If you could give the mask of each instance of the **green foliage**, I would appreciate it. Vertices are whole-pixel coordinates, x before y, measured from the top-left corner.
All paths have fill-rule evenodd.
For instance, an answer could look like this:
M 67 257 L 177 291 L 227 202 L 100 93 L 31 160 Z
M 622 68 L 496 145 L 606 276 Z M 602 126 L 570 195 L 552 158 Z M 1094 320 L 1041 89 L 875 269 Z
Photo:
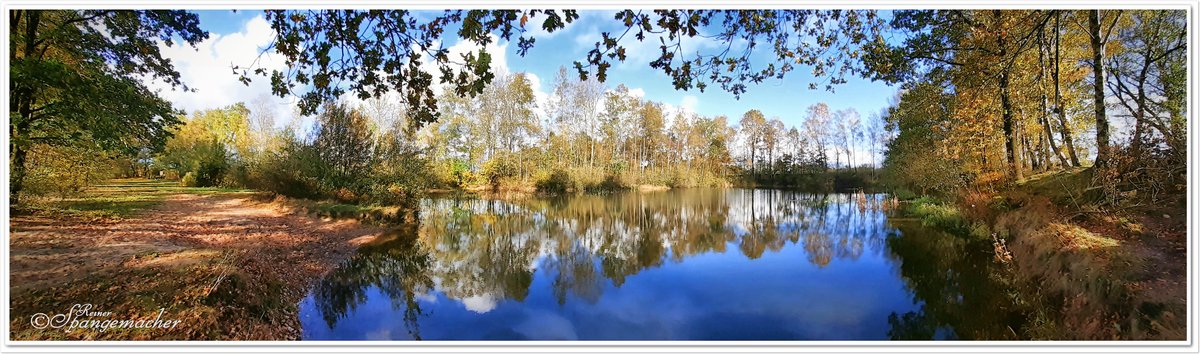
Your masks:
M 238 187 L 241 183 L 228 172 L 244 172 L 244 164 L 255 155 L 251 148 L 255 143 L 250 133 L 248 120 L 249 112 L 243 104 L 236 104 L 225 108 L 196 112 L 185 124 L 174 131 L 173 137 L 169 140 L 156 162 L 161 167 L 172 171 L 186 179 L 181 181 L 184 186 L 195 187 L 207 187 L 234 184 Z
M 178 73 L 160 51 L 160 39 L 170 46 L 178 38 L 193 46 L 206 38 L 208 34 L 198 28 L 198 15 L 181 10 L 163 11 L 64 10 L 15 10 L 10 13 L 10 87 L 13 93 L 10 102 L 11 202 L 17 205 L 26 174 L 28 151 L 36 145 L 79 146 L 132 155 L 145 148 L 157 149 L 170 134 L 166 131 L 178 121 L 170 104 L 146 87 L 144 80 L 162 81 L 173 87 L 183 86 Z
M 946 138 L 941 127 L 951 120 L 954 107 L 953 96 L 943 92 L 941 86 L 931 83 L 919 85 L 901 95 L 898 104 L 888 109 L 887 117 L 889 129 L 899 132 L 888 144 L 886 157 L 883 170 L 883 178 L 890 186 L 918 191 L 923 195 L 934 193 L 949 194 L 963 186 L 962 176 L 964 172 L 961 166 L 950 154 L 940 153 L 953 147 L 946 147 Z
M 922 197 L 910 202 L 905 209 L 907 214 L 920 218 L 923 225 L 937 228 L 958 235 L 967 235 L 971 232 L 969 223 L 955 206 L 930 197 Z
M 505 155 L 501 155 L 493 158 L 487 161 L 482 165 L 480 174 L 486 181 L 490 185 L 494 187 L 499 186 L 501 180 L 517 176 L 518 172 L 517 167 L 517 162 Z
M 322 174 L 320 178 L 327 188 L 334 189 L 346 188 L 359 195 L 368 188 L 364 177 L 370 174 L 376 158 L 375 146 L 368 120 L 362 112 L 343 103 L 329 103 L 317 118 L 316 134 L 313 138 L 313 146 L 319 158 L 317 165 Z
M 195 172 L 189 172 L 186 172 L 180 180 L 180 185 L 186 187 L 194 187 L 198 186 L 199 182 Z
M 325 197 L 319 177 L 321 173 L 320 166 L 320 158 L 315 148 L 297 141 L 292 138 L 280 151 L 270 153 L 263 163 L 252 172 L 253 187 L 281 194 L 290 197 L 315 199 Z
M 95 148 L 89 148 L 78 146 L 54 146 L 40 145 L 32 148 L 29 152 L 29 169 L 25 182 L 25 192 L 34 195 L 62 197 L 78 195 L 87 187 L 101 181 L 114 177 L 119 173 L 114 164 L 112 154 Z
M 390 129 L 382 134 L 376 134 L 369 118 L 362 111 L 345 103 L 327 104 L 322 114 L 317 117 L 318 125 L 309 140 L 301 140 L 290 130 L 276 132 L 279 146 L 251 155 L 237 164 L 244 172 L 247 186 L 297 198 L 321 200 L 334 199 L 342 203 L 355 203 L 410 206 L 419 199 L 439 172 L 429 173 L 431 166 L 421 150 L 416 149 L 408 143 L 409 136 L 401 129 Z
M 398 142 L 399 137 L 394 135 L 384 137 L 384 142 L 379 145 L 379 159 L 368 176 L 371 182 L 365 194 L 370 201 L 387 205 L 399 205 L 414 206 L 429 186 L 433 178 L 428 172 L 430 168 L 430 163 L 418 150 L 412 149 Z

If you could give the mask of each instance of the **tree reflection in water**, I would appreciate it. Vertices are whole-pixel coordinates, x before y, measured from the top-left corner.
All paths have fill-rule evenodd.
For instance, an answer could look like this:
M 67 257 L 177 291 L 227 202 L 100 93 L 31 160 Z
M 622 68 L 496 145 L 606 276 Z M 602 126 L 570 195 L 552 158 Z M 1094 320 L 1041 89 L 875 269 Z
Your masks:
M 324 321 L 332 328 L 338 320 L 367 300 L 367 290 L 371 287 L 376 287 L 390 298 L 394 309 L 404 309 L 404 324 L 414 339 L 421 339 L 417 322 L 421 310 L 414 296 L 433 290 L 434 284 L 427 270 L 433 260 L 413 240 L 411 230 L 398 229 L 361 247 L 355 256 L 330 273 L 314 287 L 311 294 Z
M 529 197 L 509 200 L 436 198 L 423 201 L 419 226 L 396 230 L 364 247 L 314 288 L 311 298 L 325 323 L 331 328 L 366 301 L 372 286 L 391 299 L 393 309 L 403 309 L 405 326 L 414 339 L 420 339 L 418 323 L 422 313 L 418 299 L 435 292 L 464 304 L 470 312 L 486 313 L 505 301 L 525 301 L 536 278 L 545 276 L 559 307 L 575 301 L 594 305 L 607 289 L 622 287 L 630 277 L 650 269 L 683 262 L 698 255 L 723 253 L 734 250 L 752 261 L 794 245 L 803 249 L 809 263 L 820 269 L 842 260 L 857 260 L 867 252 L 880 259 L 891 259 L 900 264 L 899 272 L 915 293 L 914 303 L 925 303 L 926 311 L 893 315 L 888 320 L 893 338 L 925 337 L 931 330 L 968 317 L 961 306 L 945 304 L 961 300 L 961 286 L 977 280 L 959 278 L 944 271 L 971 257 L 946 261 L 931 254 L 962 253 L 960 246 L 918 242 L 918 238 L 895 237 L 896 231 L 881 208 L 885 196 L 819 195 L 773 190 L 691 189 L 656 193 L 622 193 L 545 198 Z
M 1016 334 L 1025 320 L 1027 310 L 1015 306 L 1011 294 L 999 278 L 1005 272 L 1000 265 L 992 261 L 992 245 L 986 241 L 974 241 L 922 228 L 916 222 L 896 222 L 900 236 L 888 239 L 888 247 L 901 265 L 900 272 L 914 295 L 914 300 L 922 303 L 921 310 L 902 314 L 893 313 L 888 320 L 892 328 L 888 335 L 895 340 L 967 339 L 1019 339 Z

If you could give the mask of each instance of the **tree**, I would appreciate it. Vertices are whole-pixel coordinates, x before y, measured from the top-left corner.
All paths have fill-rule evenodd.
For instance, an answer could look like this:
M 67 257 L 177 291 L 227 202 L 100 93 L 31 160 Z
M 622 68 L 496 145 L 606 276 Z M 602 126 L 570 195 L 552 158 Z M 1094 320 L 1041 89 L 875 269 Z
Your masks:
M 541 133 L 538 118 L 534 113 L 536 106 L 534 92 L 530 82 L 524 72 L 506 76 L 494 83 L 498 97 L 498 108 L 494 113 L 500 118 L 495 121 L 495 130 L 504 149 L 510 156 L 519 152 L 534 137 Z M 523 175 L 527 169 L 523 162 L 516 173 Z
M 1104 81 L 1105 81 L 1104 64 L 1105 48 L 1112 30 L 1116 27 L 1117 17 L 1121 15 L 1121 10 L 1116 10 L 1112 20 L 1113 24 L 1105 31 L 1102 24 L 1103 19 L 1099 10 L 1088 10 L 1088 31 L 1090 39 L 1092 54 L 1090 65 L 1092 67 L 1093 103 L 1096 131 L 1097 155 L 1094 166 L 1102 170 L 1107 168 L 1110 153 L 1109 140 L 1109 127 L 1106 110 Z M 1108 11 L 1104 14 L 1113 13 Z
M 515 153 L 527 139 L 537 134 L 540 128 L 537 118 L 533 111 L 536 105 L 533 90 L 525 74 L 505 74 L 489 85 L 482 95 L 478 97 L 473 115 L 477 121 L 475 135 L 480 138 L 485 147 L 484 160 L 491 159 L 499 151 Z
M 784 139 L 784 146 L 785 156 L 787 156 L 791 165 L 799 165 L 803 163 L 804 146 L 803 148 L 804 141 L 800 134 L 799 130 L 795 127 L 790 127 L 785 134 Z
M 1062 43 L 1063 29 L 1061 21 L 1063 14 L 1062 12 L 1055 12 L 1053 29 L 1054 33 L 1054 44 L 1052 74 L 1054 89 L 1054 110 L 1059 123 L 1059 130 L 1067 155 L 1070 159 L 1071 165 L 1077 167 L 1081 165 L 1075 147 L 1070 127 L 1066 114 L 1066 106 L 1063 99 L 1062 92 L 1062 72 L 1061 68 L 1062 58 Z
M 638 113 L 638 121 L 636 125 L 639 127 L 639 134 L 636 138 L 639 146 L 639 157 L 638 162 L 639 168 L 651 167 L 655 167 L 660 158 L 661 146 L 665 141 L 663 130 L 665 122 L 661 104 L 654 102 L 647 101 L 642 103 Z
M 885 123 L 880 115 L 872 113 L 864 127 L 864 134 L 869 146 L 869 151 L 871 155 L 871 166 L 874 168 L 878 168 L 876 157 L 880 151 L 878 147 L 883 140 L 885 133 L 884 131 Z
M 12 10 L 10 14 L 10 76 L 11 100 L 10 150 L 11 154 L 10 203 L 17 205 L 25 177 L 27 151 L 36 145 L 69 146 L 82 142 L 95 143 L 102 150 L 132 154 L 144 147 L 160 148 L 169 135 L 168 129 L 179 122 L 176 111 L 142 83 L 143 77 L 162 82 L 173 88 L 187 88 L 168 59 L 163 58 L 159 50 L 159 39 L 169 46 L 178 38 L 193 46 L 207 38 L 207 33 L 199 29 L 197 15 L 182 11 L 46 10 Z
M 552 120 L 555 124 L 556 134 L 568 136 L 568 147 L 572 165 L 576 165 L 585 161 L 589 165 L 593 165 L 595 152 L 595 142 L 594 137 L 599 135 L 600 124 L 598 122 L 600 104 L 603 102 L 605 89 L 603 84 L 595 80 L 573 80 L 568 77 L 566 69 L 560 67 L 556 80 L 554 91 L 550 100 L 550 107 L 547 111 L 553 116 Z M 588 153 L 585 159 L 577 151 L 583 143 L 587 144 Z
M 816 149 L 814 161 L 824 168 L 828 168 L 827 150 L 830 134 L 830 114 L 829 107 L 823 103 L 818 103 L 808 107 L 804 127 L 804 132 L 808 140 L 814 143 Z
M 1112 79 L 1108 81 L 1108 89 L 1113 92 L 1126 112 L 1134 118 L 1134 129 L 1131 139 L 1132 150 L 1136 153 L 1140 151 L 1151 129 L 1161 135 L 1168 147 L 1177 152 L 1184 152 L 1182 136 L 1184 132 L 1175 128 L 1182 125 L 1172 123 L 1178 116 L 1168 101 L 1181 97 L 1165 91 L 1171 86 L 1171 80 L 1179 81 L 1179 71 L 1171 71 L 1172 67 L 1183 66 L 1176 64 L 1185 61 L 1186 37 L 1185 13 L 1181 11 L 1137 10 L 1130 13 L 1130 23 L 1117 31 L 1117 38 L 1125 50 L 1112 56 L 1108 64 Z M 1164 65 L 1159 63 L 1173 63 Z
M 233 167 L 244 167 L 245 162 L 256 153 L 255 147 L 262 142 L 257 141 L 250 128 L 250 113 L 244 104 L 239 103 L 223 108 L 195 112 L 183 125 L 171 130 L 172 137 L 166 142 L 162 153 L 158 155 L 156 160 L 163 168 L 175 171 L 182 178 L 181 184 L 188 186 L 215 186 L 223 183 Z
M 846 167 L 853 167 L 853 161 L 852 146 L 860 135 L 861 120 L 857 111 L 852 108 L 836 111 L 835 116 L 837 121 L 836 125 L 836 129 L 833 135 L 834 142 L 846 156 Z
M 642 160 L 638 162 L 638 166 L 654 168 L 658 167 L 661 162 L 662 147 L 666 142 L 666 138 L 662 132 L 666 126 L 666 117 L 662 110 L 662 104 L 657 102 L 651 102 L 647 101 L 642 103 L 642 107 L 637 109 L 637 125 L 641 127 L 642 136 L 637 139 L 641 140 Z
M 886 158 L 883 165 L 885 178 L 897 185 L 927 194 L 932 193 L 949 193 L 961 187 L 961 173 L 970 166 L 964 163 L 963 155 L 954 150 L 954 146 L 959 144 L 942 128 L 953 118 L 956 106 L 954 95 L 944 92 L 942 83 L 928 83 L 920 83 L 902 94 L 900 100 L 890 107 L 885 117 L 888 129 L 897 135 L 888 144 Z
M 750 169 L 752 174 L 756 173 L 757 155 L 766 138 L 767 123 L 761 111 L 753 109 L 744 113 L 739 123 L 739 130 L 742 134 L 743 138 L 746 143 L 750 161 Z
M 362 189 L 363 177 L 368 175 L 374 156 L 374 145 L 368 119 L 357 109 L 350 107 L 344 103 L 328 103 L 318 116 L 313 144 L 324 168 L 321 178 L 328 186 L 333 188 Z
M 769 120 L 763 128 L 763 138 L 764 148 L 767 153 L 767 162 L 769 166 L 774 164 L 776 156 L 775 153 L 786 132 L 786 128 L 782 122 L 778 117 L 774 117 Z
M 873 79 L 912 86 L 918 82 L 935 80 L 930 76 L 954 76 L 956 89 L 975 90 L 995 90 L 1005 151 L 1006 169 L 1012 178 L 1020 180 L 1025 176 L 1020 159 L 1023 155 L 1020 132 L 1022 128 L 1015 101 L 1019 93 L 1013 89 L 1014 70 L 1020 58 L 1033 47 L 1032 43 L 1055 15 L 1057 11 L 1025 11 L 907 10 L 896 12 L 891 24 L 905 34 L 903 44 L 892 45 L 880 40 L 868 47 L 864 54 L 865 76 Z
M 625 161 L 623 150 L 630 136 L 639 133 L 628 127 L 636 127 L 638 112 L 642 105 L 640 98 L 632 95 L 627 87 L 622 84 L 614 90 L 605 93 L 605 99 L 604 112 L 600 115 L 601 121 L 601 130 L 603 134 L 605 149 L 609 156 L 609 162 Z

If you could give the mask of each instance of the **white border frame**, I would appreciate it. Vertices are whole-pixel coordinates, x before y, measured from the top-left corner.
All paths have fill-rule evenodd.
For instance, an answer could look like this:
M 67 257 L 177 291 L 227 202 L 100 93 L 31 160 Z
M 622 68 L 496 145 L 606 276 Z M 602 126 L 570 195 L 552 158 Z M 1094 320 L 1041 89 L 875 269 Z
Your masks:
M 253 2 L 188 0 L 167 3 L 144 0 L 122 0 L 111 2 L 71 1 L 4 0 L 0 6 L 6 14 L 13 9 L 111 8 L 116 9 L 177 9 L 200 10 L 282 8 L 384 8 L 433 9 L 526 8 L 561 7 L 585 10 L 609 10 L 621 8 L 716 8 L 739 9 L 770 8 L 857 9 L 991 8 L 1010 9 L 1056 8 L 1061 9 L 1146 9 L 1179 9 L 1188 11 L 1188 116 L 1187 179 L 1188 185 L 1187 300 L 1188 340 L 1170 341 L 822 341 L 443 341 L 63 341 L 11 341 L 10 317 L 9 228 L 5 228 L 2 249 L 5 275 L 0 281 L 0 298 L 6 304 L 0 310 L 4 320 L 0 325 L 4 335 L 2 349 L 6 352 L 94 351 L 99 352 L 159 352 L 167 350 L 185 352 L 231 351 L 246 352 L 310 352 L 352 349 L 367 352 L 414 350 L 437 352 L 458 351 L 537 352 L 577 351 L 582 352 L 650 351 L 659 352 L 728 352 L 732 351 L 785 352 L 800 350 L 830 352 L 953 352 L 968 351 L 991 352 L 1021 351 L 1070 352 L 1127 352 L 1135 350 L 1161 352 L 1200 352 L 1196 342 L 1195 271 L 1196 212 L 1194 201 L 1197 196 L 1195 167 L 1196 157 L 1197 79 L 1197 10 L 1200 6 L 1196 0 L 1165 0 L 1139 1 L 1133 4 L 1110 0 L 1087 1 L 1071 0 L 1046 1 L 987 1 L 964 3 L 925 0 L 913 1 L 894 0 L 844 1 L 821 0 L 810 2 L 780 0 L 726 1 L 700 0 L 659 0 L 652 2 L 625 0 L 602 1 L 586 0 L 533 0 L 520 2 L 485 0 L 457 1 L 415 0 L 358 0 L 353 3 L 337 3 L 296 0 L 269 2 L 258 0 Z M 7 131 L 2 137 L 6 168 L 0 174 L 7 179 L 9 174 L 9 135 Z M 9 41 L 0 39 L 0 64 L 9 68 Z M 3 97 L 6 102 L 11 99 L 9 71 L 5 69 L 0 75 L 3 82 Z M 4 182 L 2 194 L 7 207 L 9 201 L 8 184 Z M 0 213 L 5 223 L 9 225 L 9 208 L 5 207 Z M 0 29 L 6 38 L 9 31 L 6 20 Z M 9 126 L 9 116 L 4 114 L 0 121 Z

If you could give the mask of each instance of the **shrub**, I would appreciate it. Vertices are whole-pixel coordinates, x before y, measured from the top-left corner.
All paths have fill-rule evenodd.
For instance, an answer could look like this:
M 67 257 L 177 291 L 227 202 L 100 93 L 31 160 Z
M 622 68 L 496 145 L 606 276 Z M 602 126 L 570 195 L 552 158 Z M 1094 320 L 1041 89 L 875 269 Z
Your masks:
M 620 175 L 613 174 L 609 174 L 599 183 L 590 185 L 585 188 L 589 191 L 612 191 L 629 188 L 629 184 L 620 177 Z
M 560 193 L 573 191 L 577 189 L 575 183 L 568 172 L 557 168 L 542 176 L 536 176 L 535 183 L 536 189 L 541 192 Z
M 485 178 L 487 183 L 494 188 L 500 185 L 501 180 L 512 177 L 517 175 L 518 169 L 515 162 L 506 156 L 501 155 L 493 158 L 484 163 L 481 169 L 481 175 Z
M 958 209 L 952 205 L 946 204 L 930 197 L 921 197 L 911 202 L 906 210 L 911 215 L 921 219 L 923 225 L 939 228 L 958 235 L 967 235 L 970 231 L 967 222 Z
M 112 160 L 109 154 L 83 147 L 55 147 L 39 145 L 29 149 L 27 164 L 27 174 L 23 183 L 23 192 L 35 195 L 45 195 L 68 196 L 77 194 L 87 187 L 102 180 L 116 176 L 117 171 L 113 167 Z
M 180 185 L 186 187 L 196 187 L 198 184 L 197 178 L 195 172 L 187 172 L 180 180 Z

